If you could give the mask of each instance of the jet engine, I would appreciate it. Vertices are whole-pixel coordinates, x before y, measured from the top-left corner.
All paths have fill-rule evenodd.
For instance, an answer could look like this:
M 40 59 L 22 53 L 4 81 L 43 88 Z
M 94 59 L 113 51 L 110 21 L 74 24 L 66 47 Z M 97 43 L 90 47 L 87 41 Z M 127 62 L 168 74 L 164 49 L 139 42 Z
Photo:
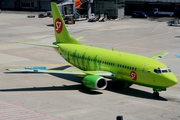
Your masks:
M 107 82 L 102 76 L 94 75 L 88 75 L 84 77 L 83 82 L 84 86 L 85 86 L 91 89 L 103 90 L 104 89 L 107 87 Z

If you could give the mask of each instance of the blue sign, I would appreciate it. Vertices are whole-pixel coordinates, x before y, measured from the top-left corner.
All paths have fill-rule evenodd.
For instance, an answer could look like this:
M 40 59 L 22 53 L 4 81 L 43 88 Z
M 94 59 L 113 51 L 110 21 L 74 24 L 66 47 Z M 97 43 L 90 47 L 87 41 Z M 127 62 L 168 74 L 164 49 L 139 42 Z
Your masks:
M 26 67 L 23 69 L 32 70 L 47 70 L 46 67 L 40 67 L 42 66 L 38 67 Z
M 178 58 L 180 58 L 180 54 L 175 56 Z

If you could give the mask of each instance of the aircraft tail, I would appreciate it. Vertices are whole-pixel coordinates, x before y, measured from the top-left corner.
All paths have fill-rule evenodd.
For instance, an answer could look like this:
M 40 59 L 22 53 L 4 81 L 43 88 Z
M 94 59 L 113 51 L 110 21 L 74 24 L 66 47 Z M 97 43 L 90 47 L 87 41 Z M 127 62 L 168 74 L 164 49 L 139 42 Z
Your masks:
M 57 3 L 51 2 L 51 6 L 53 18 L 54 29 L 56 41 L 56 43 L 67 43 L 78 44 L 82 44 L 78 42 L 75 38 L 71 37 L 65 25 L 64 21 L 58 8 L 56 4 Z

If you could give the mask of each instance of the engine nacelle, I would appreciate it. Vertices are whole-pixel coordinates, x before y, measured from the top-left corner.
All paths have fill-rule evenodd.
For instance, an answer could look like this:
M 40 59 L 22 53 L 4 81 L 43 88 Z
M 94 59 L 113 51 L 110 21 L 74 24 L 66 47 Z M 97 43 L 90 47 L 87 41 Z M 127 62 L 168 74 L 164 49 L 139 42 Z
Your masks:
M 103 77 L 95 75 L 88 75 L 84 77 L 83 82 L 84 85 L 89 88 L 94 89 L 102 90 L 106 88 L 107 86 L 107 82 Z

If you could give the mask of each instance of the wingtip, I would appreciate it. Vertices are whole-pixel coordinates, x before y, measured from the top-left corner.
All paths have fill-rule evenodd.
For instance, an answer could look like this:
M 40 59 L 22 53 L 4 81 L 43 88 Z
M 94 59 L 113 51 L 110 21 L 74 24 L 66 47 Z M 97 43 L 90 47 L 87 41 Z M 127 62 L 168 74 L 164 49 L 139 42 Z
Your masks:
M 10 71 L 10 68 L 6 68 L 5 70 Z

